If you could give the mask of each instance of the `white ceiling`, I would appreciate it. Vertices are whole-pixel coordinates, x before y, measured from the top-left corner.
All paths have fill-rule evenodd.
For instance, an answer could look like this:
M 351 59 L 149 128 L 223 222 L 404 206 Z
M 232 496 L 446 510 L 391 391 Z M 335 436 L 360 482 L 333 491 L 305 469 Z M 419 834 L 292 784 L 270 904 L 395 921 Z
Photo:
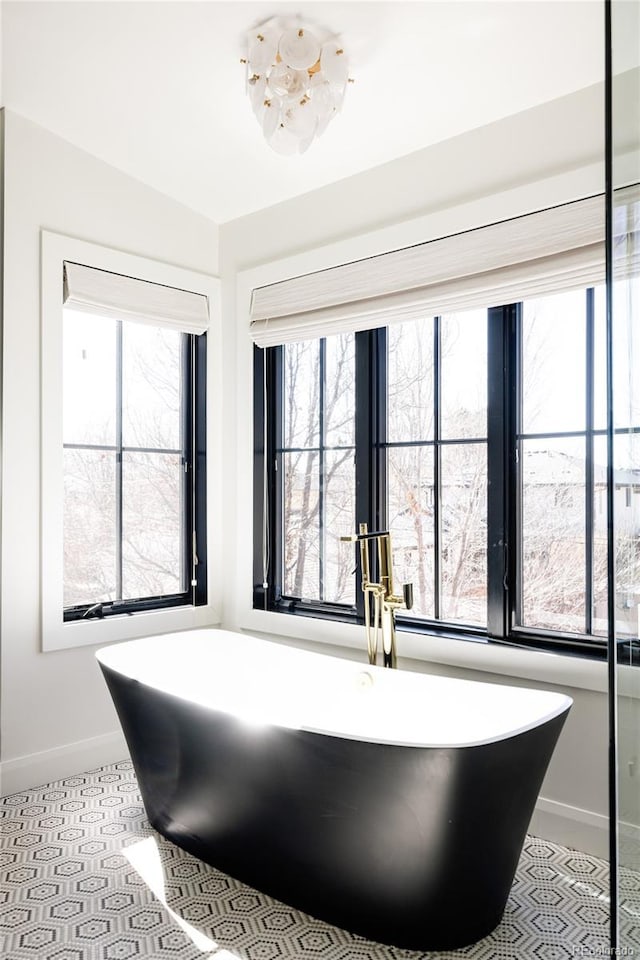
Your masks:
M 3 104 L 136 178 L 221 223 L 306 192 L 602 80 L 603 74 L 603 4 L 598 0 L 447 0 L 443 2 L 242 2 L 155 2 L 5 0 L 2 4 Z M 273 153 L 264 140 L 244 93 L 243 57 L 246 31 L 272 16 L 299 14 L 339 35 L 350 58 L 352 78 L 342 112 L 303 156 L 285 157 Z

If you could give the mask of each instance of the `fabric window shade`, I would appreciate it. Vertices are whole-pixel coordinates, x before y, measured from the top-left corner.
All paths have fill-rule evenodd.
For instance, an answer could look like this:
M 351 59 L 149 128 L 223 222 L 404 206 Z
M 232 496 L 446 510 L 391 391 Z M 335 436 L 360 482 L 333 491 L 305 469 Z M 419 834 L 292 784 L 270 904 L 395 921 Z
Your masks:
M 64 307 L 113 319 L 140 322 L 177 330 L 190 334 L 202 334 L 209 326 L 208 298 L 204 295 L 65 261 L 64 266 Z
M 616 189 L 613 196 L 613 274 L 614 280 L 626 280 L 640 277 L 640 184 L 633 185 Z
M 350 331 L 357 331 L 414 318 L 499 305 L 555 292 L 601 283 L 605 278 L 605 225 L 603 196 L 597 196 L 395 251 L 257 288 L 252 295 L 250 334 L 256 345 L 263 347 Z

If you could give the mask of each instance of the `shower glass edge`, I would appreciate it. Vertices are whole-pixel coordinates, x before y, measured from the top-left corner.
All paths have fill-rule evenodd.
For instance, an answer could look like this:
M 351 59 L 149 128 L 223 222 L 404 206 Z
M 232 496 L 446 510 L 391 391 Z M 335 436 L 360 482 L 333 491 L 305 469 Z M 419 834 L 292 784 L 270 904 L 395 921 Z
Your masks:
M 613 548 L 609 568 L 610 596 L 608 626 L 610 641 L 609 671 L 611 768 L 610 797 L 611 829 L 611 955 L 640 957 L 640 642 L 638 638 L 640 623 L 640 0 L 607 0 L 606 112 L 607 190 L 607 283 L 610 387 L 608 391 L 611 410 L 608 431 L 610 544 Z

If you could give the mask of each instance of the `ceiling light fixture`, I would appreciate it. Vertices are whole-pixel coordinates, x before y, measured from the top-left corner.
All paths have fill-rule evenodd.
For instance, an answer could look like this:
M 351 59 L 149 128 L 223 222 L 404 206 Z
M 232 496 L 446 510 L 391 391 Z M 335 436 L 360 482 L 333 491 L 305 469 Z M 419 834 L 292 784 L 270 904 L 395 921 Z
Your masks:
M 288 155 L 305 152 L 316 137 L 320 136 L 341 107 L 348 81 L 348 62 L 344 49 L 338 40 L 316 26 L 312 28 L 297 19 L 275 17 L 248 33 L 248 54 L 241 62 L 246 65 L 247 92 L 255 115 L 270 146 L 278 153 Z

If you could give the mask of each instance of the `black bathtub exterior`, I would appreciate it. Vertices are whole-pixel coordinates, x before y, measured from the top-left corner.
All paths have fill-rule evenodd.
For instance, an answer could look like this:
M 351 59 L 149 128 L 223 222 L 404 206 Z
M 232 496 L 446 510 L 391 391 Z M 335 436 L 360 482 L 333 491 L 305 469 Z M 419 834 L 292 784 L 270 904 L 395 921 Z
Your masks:
M 430 748 L 373 743 L 275 726 L 255 726 L 227 714 L 192 703 L 126 677 L 101 663 L 131 754 L 149 821 L 158 832 L 195 856 L 251 886 L 313 916 L 379 942 L 416 950 L 447 950 L 465 946 L 489 934 L 501 919 L 543 777 L 568 711 L 526 732 L 495 742 L 467 747 Z

